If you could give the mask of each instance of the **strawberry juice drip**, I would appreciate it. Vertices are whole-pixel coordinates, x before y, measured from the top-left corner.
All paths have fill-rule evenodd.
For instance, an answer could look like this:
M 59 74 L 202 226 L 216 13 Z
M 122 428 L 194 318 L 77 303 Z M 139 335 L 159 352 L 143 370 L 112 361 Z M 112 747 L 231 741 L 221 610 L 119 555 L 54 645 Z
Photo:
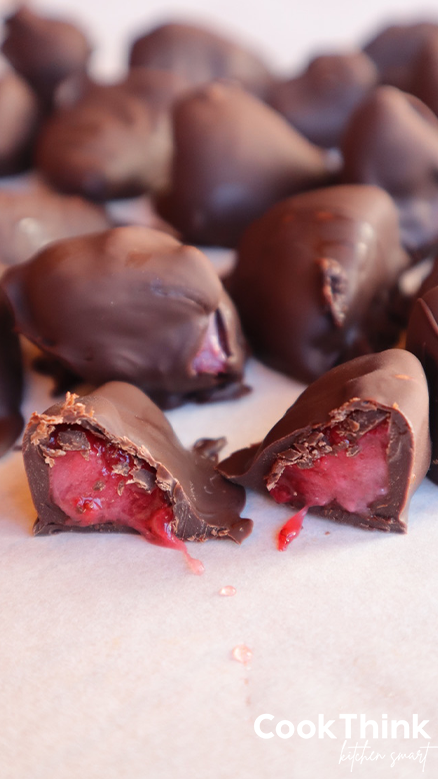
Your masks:
M 77 426 L 69 428 L 62 426 L 51 436 L 50 449 L 64 453 L 54 456 L 54 463 L 50 469 L 50 492 L 52 500 L 70 520 L 69 526 L 86 527 L 103 523 L 114 523 L 128 526 L 136 530 L 150 543 L 178 550 L 183 553 L 192 572 L 198 574 L 203 572 L 202 563 L 190 556 L 183 541 L 176 537 L 172 529 L 173 512 L 165 493 L 155 485 L 149 492 L 132 478 L 140 469 L 154 475 L 154 470 L 143 460 L 140 465 L 132 455 L 104 439 Z M 58 433 L 65 429 L 80 430 L 87 440 L 87 449 L 65 450 L 58 443 Z
M 279 551 L 285 551 L 293 539 L 297 537 L 301 530 L 304 518 L 307 513 L 308 509 L 307 505 L 289 519 L 287 521 L 280 530 L 278 536 L 277 547 Z
M 341 448 L 329 454 L 314 459 L 311 467 L 301 467 L 295 463 L 285 466 L 279 478 L 270 489 L 271 496 L 279 503 L 305 504 L 303 508 L 286 522 L 278 535 L 278 549 L 285 550 L 290 542 L 300 532 L 303 519 L 309 508 L 313 506 L 326 506 L 335 502 L 348 512 L 355 513 L 369 514 L 369 507 L 373 502 L 387 494 L 389 485 L 387 454 L 389 438 L 389 423 L 385 420 L 351 443 L 347 441 L 337 427 L 325 431 L 333 446 L 345 444 L 345 448 Z

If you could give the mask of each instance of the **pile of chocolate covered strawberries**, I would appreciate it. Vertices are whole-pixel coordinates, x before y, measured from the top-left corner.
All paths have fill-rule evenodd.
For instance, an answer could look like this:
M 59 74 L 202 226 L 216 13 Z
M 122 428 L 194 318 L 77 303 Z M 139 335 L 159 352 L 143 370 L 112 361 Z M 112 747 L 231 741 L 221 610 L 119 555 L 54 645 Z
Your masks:
M 24 437 L 25 466 L 38 516 L 35 533 L 63 530 L 134 530 L 156 544 L 184 549 L 184 541 L 229 537 L 240 543 L 251 531 L 252 521 L 241 517 L 247 486 L 291 506 L 293 516 L 278 536 L 283 549 L 297 532 L 307 510 L 346 523 L 383 530 L 406 532 L 409 498 L 427 473 L 438 484 L 438 264 L 415 292 L 408 293 L 400 280 L 438 250 L 438 22 L 388 27 L 361 50 L 315 57 L 301 75 L 279 81 L 257 54 L 202 27 L 171 23 L 150 30 L 132 44 L 127 75 L 117 83 L 97 84 L 86 71 L 92 49 L 85 34 L 70 22 L 43 18 L 24 6 L 5 21 L 3 52 L 8 63 L 0 80 L 0 173 L 4 176 L 34 169 L 24 184 L 0 188 L 1 333 L 0 452 L 6 452 L 21 433 L 22 372 L 18 333 L 33 342 L 44 355 L 45 366 L 72 391 L 83 381 L 94 388 L 89 395 L 72 394 L 29 421 Z M 244 366 L 250 352 L 272 367 L 310 385 L 264 439 L 218 463 L 221 442 L 204 439 L 185 451 L 161 410 L 188 402 L 225 401 L 245 395 Z M 222 283 L 209 259 L 194 245 L 237 248 L 237 261 Z M 108 200 L 139 197 L 140 224 L 114 222 Z

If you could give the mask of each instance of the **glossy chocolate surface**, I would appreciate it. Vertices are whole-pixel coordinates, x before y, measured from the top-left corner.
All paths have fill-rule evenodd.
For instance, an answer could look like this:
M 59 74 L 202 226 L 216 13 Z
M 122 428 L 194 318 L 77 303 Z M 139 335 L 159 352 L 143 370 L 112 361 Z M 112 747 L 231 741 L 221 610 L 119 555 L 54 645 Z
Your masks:
M 378 75 L 376 66 L 363 52 L 353 52 L 346 54 L 338 54 L 322 55 L 314 58 L 302 74 L 290 80 L 276 82 L 269 91 L 268 98 L 269 104 L 283 115 L 289 123 L 313 143 L 327 148 L 339 146 L 347 122 L 353 110 L 376 84 Z
M 8 265 L 13 265 L 28 259 L 35 253 L 53 241 L 78 235 L 82 235 L 101 231 L 110 227 L 110 222 L 103 209 L 78 196 L 67 196 L 59 194 L 36 180 L 21 190 L 0 190 L 0 261 Z
M 12 446 L 22 430 L 23 420 L 20 410 L 23 391 L 23 374 L 20 345 L 17 334 L 13 330 L 13 320 L 4 294 L 0 289 L 0 456 L 4 455 Z
M 73 80 L 64 85 L 57 99 L 59 108 L 43 127 L 38 139 L 35 155 L 35 164 L 50 183 L 61 191 L 80 194 L 95 200 L 104 200 L 121 197 L 133 197 L 151 189 L 159 190 L 168 185 L 172 150 L 170 111 L 172 103 L 185 88 L 185 83 L 174 74 L 136 68 L 120 83 L 109 85 L 99 85 L 85 79 Z
M 326 433 L 331 427 L 342 425 L 345 430 L 351 457 L 355 456 L 354 444 L 365 429 L 371 428 L 384 416 L 389 422 L 389 437 L 386 455 L 389 480 L 387 494 L 373 502 L 364 512 L 348 512 L 335 502 L 326 506 L 312 507 L 313 512 L 334 520 L 363 527 L 406 533 L 408 511 L 410 498 L 426 474 L 430 461 L 430 445 L 428 423 L 428 397 L 427 384 L 421 364 L 411 353 L 400 349 L 393 349 L 377 354 L 362 356 L 336 367 L 308 387 L 267 435 L 261 443 L 235 453 L 218 465 L 220 472 L 237 483 L 262 492 L 266 491 L 266 479 L 278 457 L 282 455 L 291 461 L 296 457 L 309 458 L 301 467 L 311 467 L 312 459 L 319 456 L 314 450 L 323 443 L 324 453 L 336 456 L 336 446 L 328 444 Z
M 437 28 L 428 38 L 422 47 L 417 57 L 412 71 L 411 86 L 410 91 L 421 100 L 433 111 L 435 115 L 438 115 L 438 25 Z
M 69 21 L 41 16 L 25 5 L 21 5 L 17 11 L 7 18 L 5 23 L 6 33 L 2 46 L 2 52 L 18 73 L 26 79 L 46 103 L 50 103 L 56 86 L 64 79 L 78 72 L 85 71 L 91 52 L 91 45 L 84 33 L 74 24 Z
M 239 44 L 201 26 L 178 23 L 167 23 L 156 28 L 137 39 L 132 46 L 129 59 L 130 65 L 158 69 L 169 70 L 184 78 L 192 87 L 222 78 L 239 82 L 244 88 L 261 96 L 265 93 L 267 87 L 272 80 L 272 76 L 261 57 Z
M 14 310 L 17 328 L 44 351 L 60 360 L 69 370 L 95 385 L 112 380 L 128 381 L 140 387 L 163 405 L 175 405 L 187 399 L 205 400 L 228 393 L 240 393 L 245 353 L 237 314 L 210 262 L 198 249 L 183 245 L 172 236 L 148 228 L 126 227 L 92 235 L 59 241 L 41 252 L 28 262 L 7 270 L 2 282 Z
M 420 100 L 393 87 L 378 87 L 354 112 L 348 125 L 341 148 L 344 159 L 342 178 L 346 183 L 366 183 L 381 186 L 393 197 L 399 210 L 402 242 L 408 250 L 421 256 L 438 243 L 438 118 Z
M 155 163 L 150 144 L 154 131 L 154 122 L 150 113 L 142 102 L 128 93 L 120 91 L 105 104 L 99 101 L 85 100 L 71 108 L 58 111 L 47 122 L 40 133 L 36 147 L 35 162 L 37 168 L 51 185 L 63 192 L 82 195 L 97 201 L 121 197 L 132 197 L 144 193 L 154 180 Z
M 187 241 L 203 245 L 235 246 L 245 228 L 275 202 L 289 195 L 329 183 L 334 178 L 333 161 L 329 153 L 312 144 L 291 127 L 278 113 L 238 87 L 217 82 L 197 90 L 181 100 L 174 109 L 174 139 L 175 145 L 170 192 L 158 203 L 159 211 L 180 231 Z
M 436 35 L 438 31 L 438 24 L 429 21 L 410 24 L 392 25 L 383 29 L 364 47 L 364 51 L 375 63 L 379 70 L 381 82 L 409 92 L 412 87 L 412 73 L 418 56 L 430 37 Z
M 117 446 L 120 450 L 148 464 L 154 470 L 156 482 L 169 499 L 173 512 L 172 531 L 180 539 L 203 541 L 210 537 L 229 538 L 239 543 L 248 536 L 252 528 L 252 520 L 239 518 L 245 499 L 244 490 L 229 483 L 215 471 L 213 463 L 207 458 L 183 448 L 163 413 L 137 388 L 123 382 L 112 382 L 83 397 L 68 395 L 65 401 L 52 406 L 43 414 L 34 414 L 26 430 L 23 447 L 25 465 L 38 518 L 34 530 L 35 534 L 44 534 L 65 530 L 81 530 L 53 501 L 49 484 L 49 472 L 54 459 L 50 449 L 50 434 L 60 426 L 76 426 L 92 432 Z M 91 526 L 85 529 L 102 531 L 124 530 L 123 525 L 112 522 Z
M 12 72 L 6 72 L 0 79 L 0 175 L 10 175 L 20 172 L 30 166 L 31 161 L 33 144 L 36 136 L 39 120 L 39 108 L 36 95 L 23 78 Z
M 399 277 L 410 261 L 400 245 L 397 211 L 390 197 L 378 187 L 356 185 L 331 187 L 301 194 L 277 204 L 247 230 L 241 242 L 236 267 L 226 284 L 241 316 L 242 325 L 252 347 L 263 361 L 303 382 L 312 381 L 338 363 L 367 352 L 381 350 L 395 344 L 401 324 L 392 315 L 390 304 Z

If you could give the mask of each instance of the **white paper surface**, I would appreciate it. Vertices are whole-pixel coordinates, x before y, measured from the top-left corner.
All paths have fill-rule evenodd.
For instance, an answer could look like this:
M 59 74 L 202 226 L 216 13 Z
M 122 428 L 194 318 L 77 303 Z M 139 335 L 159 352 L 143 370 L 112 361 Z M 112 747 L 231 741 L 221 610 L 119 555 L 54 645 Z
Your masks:
M 343 755 L 351 755 L 351 744 L 371 747 L 355 756 L 383 756 L 353 764 L 353 776 L 407 778 L 438 775 L 438 695 L 436 606 L 438 598 L 438 487 L 426 481 L 413 498 L 408 536 L 369 533 L 308 516 L 301 534 L 284 554 L 275 550 L 274 535 L 291 511 L 250 493 L 244 515 L 255 519 L 254 533 L 240 548 L 227 541 L 193 546 L 190 551 L 205 563 L 205 575 L 193 577 L 180 554 L 153 546 L 134 535 L 62 535 L 34 538 L 30 532 L 35 516 L 19 452 L 14 452 L 0 463 L 0 779 L 183 779 L 335 779 L 350 775 L 352 761 L 340 761 L 344 742 L 345 714 L 357 715 Z M 368 37 L 388 15 L 420 16 L 412 2 L 306 4 L 294 7 L 288 2 L 157 3 L 52 0 L 33 4 L 46 12 L 72 13 L 85 20 L 102 47 L 95 69 L 106 74 L 122 70 L 122 45 L 128 30 L 138 35 L 159 12 L 202 11 L 204 18 L 218 19 L 227 29 L 245 31 L 248 41 L 261 42 L 279 68 L 313 52 L 320 42 L 332 41 L 331 48 Z M 301 386 L 251 360 L 246 377 L 254 393 L 238 401 L 210 406 L 190 405 L 168 413 L 171 421 L 186 446 L 200 437 L 227 435 L 229 451 L 260 439 L 302 390 Z M 263 713 L 273 716 L 260 726 L 268 734 L 283 719 L 294 724 L 332 720 L 331 736 L 261 738 L 255 734 L 254 722 Z M 26 412 L 47 407 L 49 381 L 33 381 L 26 400 Z M 409 722 L 411 738 L 382 738 L 382 717 Z M 254 652 L 249 667 L 232 659 L 232 649 L 242 643 Z M 361 713 L 379 724 L 379 737 L 374 738 L 370 725 L 362 738 L 358 724 Z M 413 716 L 429 721 L 417 738 L 412 738 Z M 237 594 L 227 598 L 217 594 L 224 585 L 234 585 Z M 430 742 L 431 748 L 423 764 L 413 757 Z

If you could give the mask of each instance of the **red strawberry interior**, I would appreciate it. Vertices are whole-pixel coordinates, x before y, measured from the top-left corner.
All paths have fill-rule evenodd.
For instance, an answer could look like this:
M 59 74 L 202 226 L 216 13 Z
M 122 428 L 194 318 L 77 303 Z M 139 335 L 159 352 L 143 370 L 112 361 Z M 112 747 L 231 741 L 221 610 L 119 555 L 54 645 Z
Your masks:
M 206 373 L 216 375 L 227 371 L 227 363 L 229 355 L 227 344 L 225 329 L 219 312 L 215 312 L 209 317 L 208 325 L 199 349 L 192 362 L 192 367 L 196 374 Z
M 183 551 L 193 571 L 198 563 L 189 556 L 184 543 L 174 535 L 172 528 L 173 511 L 167 496 L 156 484 L 155 471 L 150 465 L 97 434 L 78 426 L 59 425 L 51 435 L 47 453 L 54 459 L 50 471 L 50 499 L 68 516 L 70 526 L 87 527 L 103 523 L 114 523 L 135 529 L 151 543 Z
M 387 454 L 389 439 L 389 422 L 387 413 L 381 411 L 380 418 L 375 415 L 367 420 L 366 413 L 356 419 L 352 416 L 342 423 L 312 431 L 307 440 L 296 441 L 291 449 L 279 455 L 267 479 L 267 487 L 272 497 L 279 503 L 287 503 L 308 508 L 336 505 L 351 513 L 368 514 L 371 504 L 387 494 L 389 486 Z M 375 422 L 370 428 L 369 421 Z

